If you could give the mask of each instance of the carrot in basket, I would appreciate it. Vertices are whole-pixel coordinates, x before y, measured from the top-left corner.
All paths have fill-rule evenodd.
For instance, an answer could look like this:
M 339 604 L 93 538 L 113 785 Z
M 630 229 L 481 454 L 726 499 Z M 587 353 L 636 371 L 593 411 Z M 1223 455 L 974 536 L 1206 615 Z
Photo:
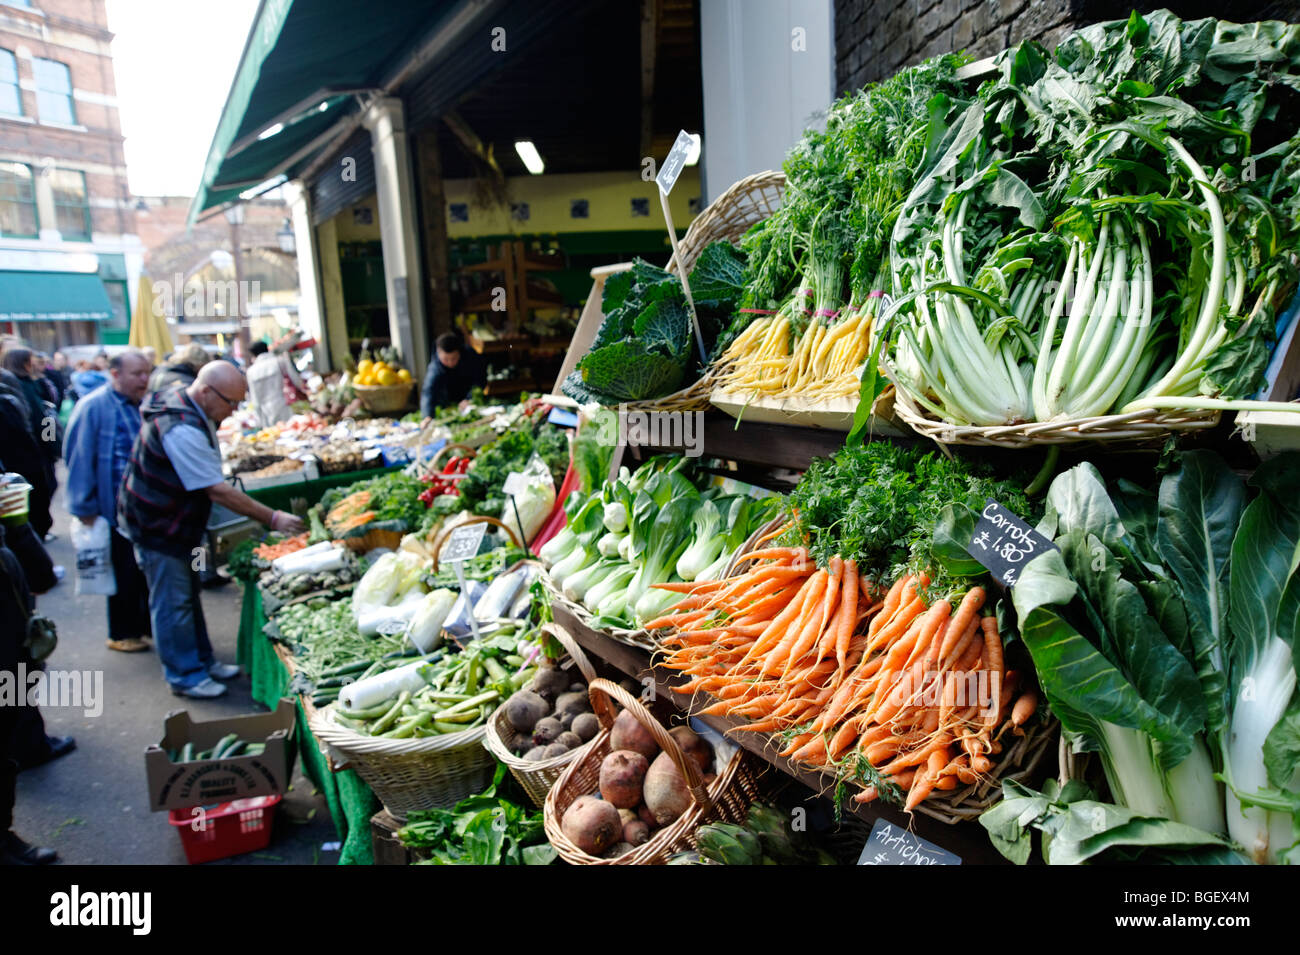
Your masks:
M 939 773 L 949 761 L 949 751 L 945 748 L 932 750 L 927 758 L 925 770 L 917 774 L 911 787 L 904 808 L 906 812 L 912 812 L 920 802 L 929 796 L 939 778 Z
M 906 574 L 896 581 L 887 592 L 881 612 L 873 623 L 869 631 L 869 636 L 874 636 L 875 632 L 888 621 L 901 605 L 901 598 L 904 590 L 912 580 L 912 575 Z
M 852 558 L 846 562 L 845 582 L 841 599 L 843 606 L 839 631 L 836 636 L 834 647 L 839 670 L 843 671 L 857 616 L 859 589 L 859 576 L 856 563 Z
M 947 632 L 946 639 L 940 650 L 940 661 L 946 661 L 952 653 L 957 641 L 964 636 L 966 629 L 978 610 L 983 605 L 986 595 L 983 588 L 977 586 L 971 588 L 963 598 L 957 610 L 952 616 L 952 622 Z
M 1028 690 L 1015 700 L 1011 714 L 1011 723 L 1016 727 L 1020 727 L 1032 717 L 1036 711 L 1039 704 L 1038 694 L 1033 690 Z

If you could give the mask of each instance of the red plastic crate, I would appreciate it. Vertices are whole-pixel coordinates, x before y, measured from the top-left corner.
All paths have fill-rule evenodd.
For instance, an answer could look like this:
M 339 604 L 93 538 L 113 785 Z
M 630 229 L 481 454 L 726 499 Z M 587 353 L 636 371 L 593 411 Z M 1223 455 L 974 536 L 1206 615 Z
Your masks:
M 194 808 L 170 810 L 167 820 L 179 833 L 187 859 L 190 864 L 199 864 L 266 848 L 270 841 L 275 807 L 281 800 L 281 795 L 268 795 L 222 803 L 210 808 L 203 807 L 203 816 L 196 815 Z

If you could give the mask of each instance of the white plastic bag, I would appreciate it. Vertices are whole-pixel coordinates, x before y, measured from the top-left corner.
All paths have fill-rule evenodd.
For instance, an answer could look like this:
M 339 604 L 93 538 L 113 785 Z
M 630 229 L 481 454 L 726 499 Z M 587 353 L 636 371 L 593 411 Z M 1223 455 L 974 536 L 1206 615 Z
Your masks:
M 75 594 L 80 595 L 112 596 L 116 594 L 116 581 L 111 559 L 111 536 L 113 532 L 106 519 L 98 515 L 88 528 L 80 519 L 73 519 L 71 530 L 72 541 L 76 554 L 76 571 Z
M 513 530 L 526 547 L 540 530 L 553 508 L 556 498 L 556 489 L 548 467 L 538 455 L 533 454 L 522 474 L 526 482 L 524 490 L 513 498 L 507 497 L 502 510 L 502 520 Z

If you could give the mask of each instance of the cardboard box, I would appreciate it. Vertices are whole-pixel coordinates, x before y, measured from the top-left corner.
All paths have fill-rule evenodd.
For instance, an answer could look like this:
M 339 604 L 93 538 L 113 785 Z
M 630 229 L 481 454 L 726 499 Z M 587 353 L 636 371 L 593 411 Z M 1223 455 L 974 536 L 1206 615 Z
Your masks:
M 166 719 L 161 743 L 147 747 L 145 758 L 150 810 L 156 812 L 286 792 L 290 781 L 291 755 L 290 745 L 296 722 L 296 702 L 291 698 L 283 698 L 273 712 L 201 722 L 193 720 L 187 711 L 174 711 Z M 167 754 L 191 742 L 198 751 L 212 748 L 222 737 L 234 732 L 247 742 L 263 742 L 266 750 L 260 755 L 176 763 Z

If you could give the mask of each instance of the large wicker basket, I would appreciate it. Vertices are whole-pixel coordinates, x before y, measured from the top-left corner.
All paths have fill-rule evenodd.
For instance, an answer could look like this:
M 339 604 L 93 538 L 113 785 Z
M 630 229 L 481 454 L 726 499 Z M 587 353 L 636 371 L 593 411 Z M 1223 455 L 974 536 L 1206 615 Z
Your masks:
M 673 737 L 634 696 L 605 679 L 592 680 L 589 691 L 602 728 L 599 734 L 567 768 L 548 793 L 544 806 L 544 824 L 547 838 L 564 860 L 575 865 L 641 865 L 666 863 L 675 853 L 696 848 L 695 831 L 699 826 L 715 822 L 741 823 L 759 792 L 747 752 L 738 749 L 710 785 L 706 785 L 694 761 L 685 756 Z M 656 832 L 649 841 L 616 858 L 604 859 L 589 855 L 574 844 L 561 830 L 563 814 L 575 800 L 598 791 L 601 762 L 611 752 L 610 737 L 615 711 L 598 698 L 604 694 L 630 711 L 676 764 L 692 794 L 692 806 L 675 821 Z
M 692 223 L 678 245 L 677 251 L 670 260 L 667 269 L 676 275 L 679 258 L 688 276 L 696 260 L 706 246 L 717 240 L 736 242 L 754 225 L 772 215 L 781 204 L 786 180 L 783 172 L 770 170 L 749 176 L 735 183 L 707 207 Z M 716 385 L 720 369 L 714 365 L 698 380 L 689 386 L 665 397 L 625 404 L 628 411 L 676 411 L 703 410 L 709 406 L 709 398 Z
M 585 750 L 590 743 L 562 755 L 539 761 L 528 761 L 514 754 L 506 741 L 513 733 L 513 729 L 506 717 L 504 703 L 489 717 L 483 744 L 499 762 L 504 764 L 538 807 L 544 806 L 547 794 L 567 766 Z M 556 623 L 544 625 L 543 630 L 555 638 L 564 648 L 587 684 L 597 678 L 596 672 L 585 654 L 570 634 Z M 607 698 L 600 697 L 603 703 L 609 706 Z
M 373 413 L 388 413 L 403 410 L 408 406 L 410 394 L 415 383 L 412 381 L 389 386 L 373 385 L 369 386 L 353 384 L 353 389 L 364 407 Z
M 340 542 L 356 553 L 363 554 L 378 548 L 386 548 L 392 550 L 398 549 L 405 534 L 401 531 L 373 529 L 361 534 L 342 538 Z
M 894 413 L 916 432 L 941 444 L 983 445 L 1019 449 L 1038 445 L 1067 444 L 1088 441 L 1118 441 L 1155 444 L 1163 442 L 1171 432 L 1209 429 L 1219 424 L 1220 413 L 1216 411 L 1161 411 L 1149 409 L 1123 414 L 998 426 L 957 425 L 940 419 L 920 407 L 906 387 L 900 385 L 892 369 L 882 358 L 881 367 L 895 384 Z
M 495 759 L 483 746 L 486 726 L 479 726 L 459 733 L 415 739 L 382 739 L 361 734 L 341 726 L 333 720 L 336 703 L 316 712 L 309 724 L 313 734 L 327 749 L 333 761 L 347 763 L 371 788 L 390 813 L 402 822 L 412 810 L 449 807 L 469 796 L 480 793 L 491 783 L 495 768 Z

